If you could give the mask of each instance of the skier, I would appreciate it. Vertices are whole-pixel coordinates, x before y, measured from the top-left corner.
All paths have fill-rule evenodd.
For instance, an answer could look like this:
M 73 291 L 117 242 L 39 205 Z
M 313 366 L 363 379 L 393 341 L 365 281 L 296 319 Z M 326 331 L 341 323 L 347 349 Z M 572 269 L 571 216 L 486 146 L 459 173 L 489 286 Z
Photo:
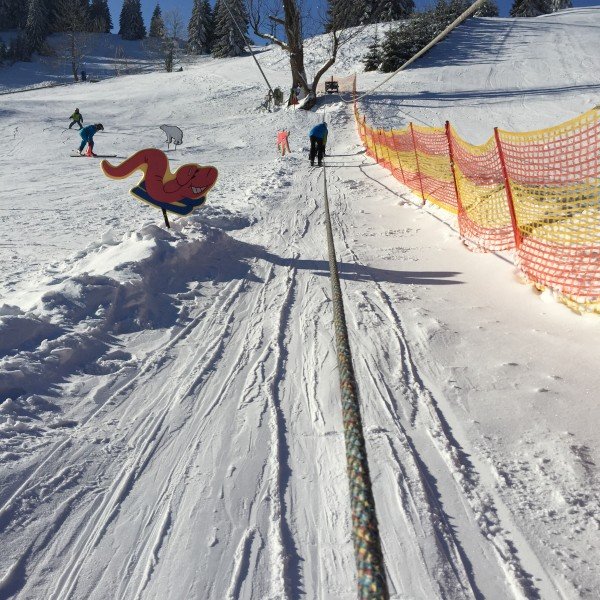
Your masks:
M 84 155 L 83 150 L 87 142 L 89 146 L 90 152 L 92 156 L 97 156 L 93 151 L 94 144 L 93 137 L 97 131 L 104 131 L 103 125 L 99 123 L 99 124 L 88 125 L 80 131 L 80 135 L 82 139 L 82 141 L 78 150 L 79 155 Z
M 82 128 L 83 118 L 81 113 L 80 113 L 78 108 L 76 108 L 74 113 L 70 117 L 72 121 L 71 122 L 69 126 L 69 129 L 71 129 L 73 125 L 78 124 L 80 131 Z
M 327 124 L 324 122 L 317 125 L 310 130 L 309 135 L 311 145 L 310 149 L 309 158 L 312 167 L 314 164 L 315 155 L 318 160 L 318 166 L 322 166 L 322 159 L 325 153 L 325 149 L 328 131 Z

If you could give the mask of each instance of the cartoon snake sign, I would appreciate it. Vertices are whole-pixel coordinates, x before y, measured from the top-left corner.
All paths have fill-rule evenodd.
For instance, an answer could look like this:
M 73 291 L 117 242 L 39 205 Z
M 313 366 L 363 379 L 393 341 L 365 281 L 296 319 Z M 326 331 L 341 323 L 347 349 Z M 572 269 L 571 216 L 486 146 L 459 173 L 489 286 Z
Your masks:
M 217 168 L 210 166 L 202 166 L 191 163 L 179 167 L 175 173 L 171 173 L 167 156 L 161 150 L 151 148 L 138 151 L 120 164 L 116 166 L 105 160 L 101 161 L 101 167 L 105 175 L 113 179 L 122 179 L 131 175 L 134 171 L 139 170 L 143 173 L 143 177 L 135 187 L 130 190 L 131 194 L 138 199 L 166 211 L 182 215 L 187 215 L 206 201 L 207 194 L 217 181 L 218 173 Z

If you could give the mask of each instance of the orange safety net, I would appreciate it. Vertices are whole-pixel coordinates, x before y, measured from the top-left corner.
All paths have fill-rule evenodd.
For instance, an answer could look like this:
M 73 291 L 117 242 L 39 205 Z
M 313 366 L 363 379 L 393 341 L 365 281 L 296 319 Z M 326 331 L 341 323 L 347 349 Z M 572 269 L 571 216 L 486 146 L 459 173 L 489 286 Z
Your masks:
M 456 214 L 461 236 L 469 247 L 487 251 L 514 250 L 518 266 L 527 279 L 541 289 L 548 288 L 556 292 L 563 301 L 579 310 L 600 311 L 600 111 L 595 109 L 567 122 L 551 128 L 525 133 L 498 131 L 484 144 L 475 146 L 461 139 L 447 122 L 445 128 L 424 127 L 411 124 L 405 129 L 378 129 L 368 126 L 355 101 L 354 110 L 359 134 L 368 154 L 422 198 Z
M 331 81 L 337 82 L 338 86 L 338 93 L 350 93 L 355 91 L 356 74 L 350 75 L 352 76 L 341 77 L 333 75 L 328 75 L 325 77 L 320 79 L 319 83 L 317 85 L 317 93 L 325 93 L 326 89 L 326 83 Z

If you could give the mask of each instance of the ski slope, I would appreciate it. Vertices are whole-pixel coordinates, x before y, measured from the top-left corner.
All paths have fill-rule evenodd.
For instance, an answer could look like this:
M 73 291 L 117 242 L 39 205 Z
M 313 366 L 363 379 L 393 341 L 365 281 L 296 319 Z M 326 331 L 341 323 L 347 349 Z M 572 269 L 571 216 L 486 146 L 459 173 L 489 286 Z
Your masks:
M 251 57 L 221 60 L 201 58 L 180 73 L 150 73 L 2 96 L 0 175 L 0 599 L 208 598 L 212 599 L 355 598 L 355 573 L 323 212 L 323 170 L 308 167 L 307 131 L 324 117 L 330 126 L 326 178 L 389 586 L 393 599 L 597 598 L 600 594 L 600 506 L 597 342 L 598 316 L 580 316 L 520 282 L 508 254 L 476 254 L 461 245 L 452 215 L 420 202 L 362 152 L 349 105 L 337 96 L 328 97 L 317 111 L 258 111 L 266 90 Z M 372 122 L 437 124 L 449 119 L 467 140 L 483 142 L 496 126 L 520 131 L 552 125 L 597 105 L 600 10 L 587 8 L 531 19 L 478 19 L 467 22 L 417 64 L 361 103 Z M 139 180 L 108 181 L 93 159 L 68 157 L 80 141 L 76 131 L 65 129 L 76 105 L 87 123 L 102 122 L 106 130 L 96 135 L 96 152 L 124 157 L 145 146 L 164 148 L 163 122 L 184 130 L 183 145 L 168 153 L 173 169 L 187 161 L 216 166 L 220 176 L 204 207 L 165 230 L 160 212 L 131 198 L 126 191 Z M 261 49 L 258 57 L 273 85 L 288 86 L 287 59 L 276 49 Z M 374 30 L 366 27 L 342 51 L 338 73 L 353 73 Z M 309 71 L 314 72 L 324 55 L 325 37 L 308 42 Z M 291 156 L 277 156 L 276 131 L 290 129 Z M 367 90 L 386 76 L 359 73 L 359 90 Z M 10 88 L 12 68 L 0 69 L 0 85 Z

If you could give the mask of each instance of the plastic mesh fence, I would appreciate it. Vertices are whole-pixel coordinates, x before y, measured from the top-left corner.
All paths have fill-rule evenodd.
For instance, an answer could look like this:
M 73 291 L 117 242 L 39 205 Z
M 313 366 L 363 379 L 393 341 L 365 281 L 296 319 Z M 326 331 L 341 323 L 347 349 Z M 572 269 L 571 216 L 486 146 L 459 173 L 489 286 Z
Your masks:
M 498 132 L 514 203 L 517 223 L 522 241 L 518 250 L 519 266 L 529 279 L 540 286 L 553 288 L 576 302 L 600 301 L 600 162 L 598 153 L 600 149 L 600 111 L 592 110 L 576 118 L 551 128 L 525 133 Z
M 485 250 L 492 251 L 515 248 L 515 238 L 511 220 L 503 173 L 498 150 L 494 137 L 478 147 L 463 141 L 449 126 L 449 137 L 452 149 L 458 194 L 460 198 L 460 208 L 458 214 L 460 232 L 467 243 L 472 243 Z
M 317 86 L 317 92 L 322 93 L 326 92 L 326 82 L 336 81 L 338 85 L 338 92 L 342 93 L 346 93 L 353 92 L 355 87 L 355 83 L 356 75 L 341 77 L 333 75 L 329 75 L 325 78 L 322 78 L 319 82 Z
M 476 146 L 461 139 L 448 123 L 445 129 L 410 124 L 409 128 L 385 130 L 370 127 L 354 106 L 358 131 L 367 153 L 419 196 L 457 215 L 460 234 L 469 247 L 489 251 L 515 249 L 518 266 L 524 275 L 540 289 L 549 288 L 558 293 L 562 300 L 578 310 L 600 311 L 600 111 L 595 109 L 558 126 L 526 133 L 499 131 L 484 144 Z

